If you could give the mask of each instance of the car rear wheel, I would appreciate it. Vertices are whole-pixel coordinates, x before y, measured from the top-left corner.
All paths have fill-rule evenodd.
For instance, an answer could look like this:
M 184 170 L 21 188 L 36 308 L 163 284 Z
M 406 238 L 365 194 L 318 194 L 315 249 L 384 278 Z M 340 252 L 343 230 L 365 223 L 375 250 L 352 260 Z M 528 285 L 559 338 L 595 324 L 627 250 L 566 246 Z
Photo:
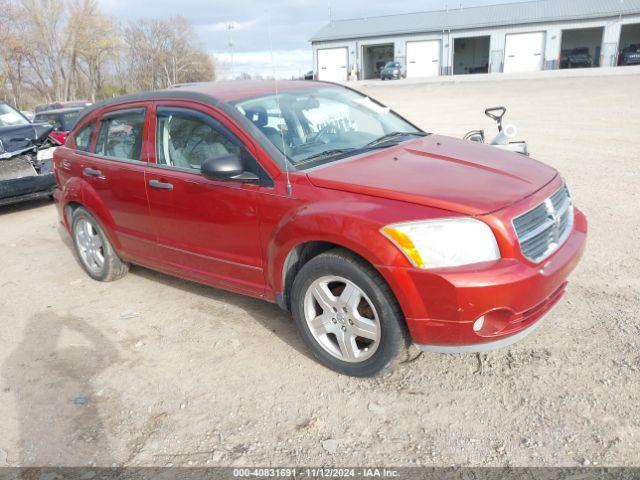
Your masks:
M 91 214 L 83 208 L 77 208 L 72 215 L 72 235 L 76 252 L 81 265 L 88 275 L 95 280 L 106 282 L 113 281 L 123 277 L 128 272 L 129 266 L 119 258 L 99 224 Z
M 386 283 L 374 268 L 355 255 L 339 248 L 317 256 L 304 265 L 295 278 L 292 290 L 292 314 L 303 339 L 320 363 L 342 374 L 361 377 L 375 376 L 391 369 L 398 363 L 407 358 L 409 340 L 401 311 L 393 294 Z

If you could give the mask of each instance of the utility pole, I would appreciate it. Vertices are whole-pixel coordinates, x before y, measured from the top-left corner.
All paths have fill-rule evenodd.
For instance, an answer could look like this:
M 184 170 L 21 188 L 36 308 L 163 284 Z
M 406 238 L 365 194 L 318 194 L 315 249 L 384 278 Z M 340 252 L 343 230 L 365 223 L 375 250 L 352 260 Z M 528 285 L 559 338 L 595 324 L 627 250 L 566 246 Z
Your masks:
M 232 33 L 235 27 L 233 22 L 227 22 L 228 40 L 228 44 L 230 55 L 230 76 L 233 80 L 234 68 L 234 50 L 233 52 L 234 45 Z

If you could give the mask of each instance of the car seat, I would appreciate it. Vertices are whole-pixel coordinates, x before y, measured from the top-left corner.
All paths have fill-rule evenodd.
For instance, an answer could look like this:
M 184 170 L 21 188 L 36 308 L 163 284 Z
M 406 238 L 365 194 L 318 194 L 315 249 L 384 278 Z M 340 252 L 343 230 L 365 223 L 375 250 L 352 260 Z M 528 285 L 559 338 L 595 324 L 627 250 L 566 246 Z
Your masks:
M 268 126 L 268 122 L 269 120 L 267 110 L 262 106 L 256 106 L 254 107 L 245 109 L 245 116 L 278 148 L 281 152 L 283 147 L 282 134 L 276 128 Z

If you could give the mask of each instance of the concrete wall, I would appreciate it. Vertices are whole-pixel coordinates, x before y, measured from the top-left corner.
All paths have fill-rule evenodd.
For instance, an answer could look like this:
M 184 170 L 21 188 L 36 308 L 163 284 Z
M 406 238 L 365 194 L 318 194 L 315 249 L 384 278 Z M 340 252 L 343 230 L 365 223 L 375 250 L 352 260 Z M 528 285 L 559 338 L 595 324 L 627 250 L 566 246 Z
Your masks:
M 555 69 L 559 68 L 562 39 L 562 31 L 570 29 L 604 27 L 601 54 L 601 66 L 614 66 L 616 63 L 622 24 L 640 24 L 640 14 L 621 17 L 609 17 L 595 20 L 522 25 L 455 31 L 446 30 L 421 34 L 396 35 L 356 39 L 347 39 L 339 41 L 313 42 L 312 46 L 314 53 L 314 70 L 317 70 L 317 48 L 348 47 L 350 67 L 354 66 L 358 71 L 362 73 L 363 46 L 390 43 L 394 44 L 395 60 L 401 63 L 406 72 L 406 45 L 407 41 L 441 40 L 441 75 L 452 75 L 453 67 L 454 39 L 489 35 L 491 39 L 489 72 L 502 72 L 506 34 L 546 31 L 544 69 Z

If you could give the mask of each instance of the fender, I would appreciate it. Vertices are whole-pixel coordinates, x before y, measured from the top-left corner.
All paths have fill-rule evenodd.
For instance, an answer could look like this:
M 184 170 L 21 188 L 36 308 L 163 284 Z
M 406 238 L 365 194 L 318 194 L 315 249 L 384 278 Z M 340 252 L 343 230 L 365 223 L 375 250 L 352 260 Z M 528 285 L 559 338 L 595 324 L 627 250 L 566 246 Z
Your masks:
M 117 252 L 121 249 L 121 245 L 115 233 L 115 221 L 95 190 L 88 182 L 80 177 L 71 177 L 65 184 L 62 190 L 62 212 L 70 202 L 77 203 L 81 205 L 91 213 L 100 224 L 108 239 Z M 70 232 L 71 227 L 65 214 L 65 223 Z
M 374 266 L 389 265 L 410 266 L 409 262 L 404 256 L 390 241 L 380 234 L 379 230 L 384 224 L 372 218 L 372 211 L 378 207 L 375 203 L 328 200 L 299 206 L 286 214 L 276 226 L 267 247 L 267 283 L 276 292 L 284 292 L 284 268 L 289 255 L 299 245 L 310 242 L 326 242 L 338 245 L 350 250 L 362 257 Z

